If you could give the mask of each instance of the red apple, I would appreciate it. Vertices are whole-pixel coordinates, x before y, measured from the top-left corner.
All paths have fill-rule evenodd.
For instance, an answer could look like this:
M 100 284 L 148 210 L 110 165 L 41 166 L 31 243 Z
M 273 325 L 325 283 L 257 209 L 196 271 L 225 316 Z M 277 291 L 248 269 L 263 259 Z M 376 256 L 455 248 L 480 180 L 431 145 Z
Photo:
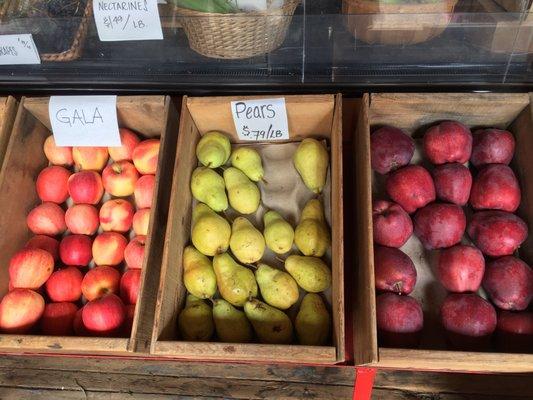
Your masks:
M 134 214 L 133 219 L 133 229 L 136 235 L 147 235 L 149 229 L 151 209 L 140 209 Z
M 65 265 L 74 266 L 88 266 L 92 259 L 92 241 L 90 237 L 85 235 L 70 235 L 63 238 L 60 243 L 59 250 L 60 258 Z
M 440 203 L 432 203 L 418 210 L 414 217 L 414 231 L 422 243 L 425 248 L 429 250 L 450 247 L 460 242 L 464 233 L 466 226 L 466 218 L 462 208 L 454 204 Z
M 468 226 L 467 232 L 474 243 L 484 254 L 493 257 L 498 257 L 513 254 L 516 249 L 527 239 L 528 229 L 526 223 L 516 215 L 501 211 L 481 211 L 474 214 Z
M 73 166 L 72 147 L 60 147 L 56 146 L 55 141 L 53 135 L 51 135 L 45 140 L 43 148 L 45 154 L 50 163 L 54 165 L 65 166 Z
M 28 227 L 34 234 L 39 235 L 56 236 L 66 232 L 65 214 L 62 208 L 57 204 L 49 202 L 45 202 L 34 208 L 27 216 L 27 223 Z
M 138 137 L 134 132 L 129 129 L 125 128 L 120 128 L 119 130 L 120 132 L 121 146 L 117 147 L 109 147 L 108 149 L 109 155 L 113 161 L 117 162 L 124 160 L 132 160 L 133 151 L 137 145 L 141 141 Z
M 155 175 L 157 168 L 160 143 L 159 139 L 149 139 L 140 142 L 135 148 L 133 152 L 132 157 L 133 162 L 139 173 L 144 175 L 149 174 Z
M 461 123 L 454 121 L 444 121 L 426 131 L 423 141 L 424 150 L 426 155 L 430 162 L 437 165 L 441 164 L 457 162 L 463 164 L 469 160 L 472 150 L 472 135 L 469 129 Z
M 60 166 L 51 166 L 42 170 L 38 176 L 36 183 L 36 188 L 39 198 L 44 202 L 51 202 L 60 204 L 66 201 L 69 196 L 67 183 L 70 176 L 71 176 L 71 172 Z
M 69 336 L 73 334 L 73 321 L 79 308 L 75 304 L 68 302 L 58 302 L 56 303 L 50 303 L 45 305 L 44 312 L 40 321 L 41 332 L 45 335 L 64 336 Z
M 96 266 L 87 272 L 84 277 L 81 285 L 81 289 L 84 297 L 89 301 L 97 299 L 111 293 L 118 293 L 119 291 L 121 275 L 119 271 L 113 267 L 105 266 Z
M 46 282 L 45 286 L 48 296 L 52 302 L 77 302 L 80 298 L 82 293 L 81 288 L 83 277 L 83 275 L 79 269 L 75 267 L 69 267 L 53 272 L 52 274 Z
M 102 174 L 102 179 L 105 190 L 110 194 L 117 197 L 124 197 L 132 195 L 134 193 L 135 185 L 139 177 L 139 174 L 133 164 L 128 161 L 120 161 L 109 165 L 105 168 Z
M 408 294 L 412 292 L 416 283 L 417 273 L 414 265 L 411 259 L 404 253 L 400 250 L 395 248 L 385 247 L 376 245 L 374 248 L 374 259 L 375 285 L 377 290 L 392 292 L 400 294 Z
M 69 231 L 73 234 L 92 235 L 96 233 L 99 227 L 99 219 L 98 210 L 93 205 L 87 204 L 76 204 L 66 210 L 65 217 L 65 221 Z
M 522 312 L 498 311 L 497 332 L 498 345 L 501 350 L 506 352 L 533 353 L 533 312 Z
M 54 260 L 51 254 L 44 250 L 40 249 L 23 249 L 18 252 L 10 259 L 9 268 L 9 277 L 13 288 L 30 289 L 39 289 L 45 283 L 52 273 L 54 269 Z
M 83 312 L 83 307 L 79 309 L 78 309 L 74 318 L 73 323 L 73 330 L 75 335 L 78 336 L 87 337 L 91 336 L 91 334 L 84 325 L 83 322 L 82 316 Z
M 145 208 L 151 208 L 153 203 L 153 199 L 155 188 L 155 175 L 143 175 L 138 179 L 136 183 L 134 192 L 136 208 L 140 209 Z
M 87 170 L 100 171 L 106 166 L 108 159 L 108 151 L 106 147 L 73 147 L 72 152 L 73 158 L 75 165 L 78 170 Z
M 526 309 L 533 298 L 533 272 L 529 266 L 519 259 L 511 256 L 507 256 L 492 261 L 488 263 L 483 281 L 483 286 L 493 303 L 500 309 L 509 310 L 521 311 Z
M 477 292 L 481 284 L 485 269 L 485 260 L 480 250 L 472 246 L 464 245 L 459 244 L 441 251 L 438 261 L 437 275 L 444 288 L 451 292 Z
M 125 314 L 125 320 L 121 328 L 121 336 L 124 337 L 130 337 L 134 319 L 136 305 L 134 304 L 129 304 L 124 306 L 126 311 Z
M 33 237 L 26 243 L 25 248 L 30 249 L 41 249 L 46 251 L 51 254 L 55 262 L 59 259 L 59 241 L 54 238 L 44 235 L 37 235 Z
M 108 336 L 117 335 L 125 319 L 125 309 L 124 305 L 119 297 L 113 294 L 109 294 L 101 298 L 88 302 L 84 307 L 82 313 L 82 318 L 83 324 L 93 335 L 100 336 Z
M 388 177 L 386 181 L 386 190 L 391 199 L 400 205 L 406 212 L 411 213 L 435 200 L 436 196 L 435 188 L 432 177 L 426 169 L 417 165 L 409 165 L 392 172 Z
M 482 168 L 474 180 L 471 192 L 470 201 L 473 208 L 477 210 L 488 209 L 494 209 L 511 212 L 515 212 L 520 203 L 521 195 L 520 187 L 517 179 L 511 168 L 502 164 L 491 164 Z
M 126 238 L 121 234 L 114 232 L 104 232 L 96 237 L 93 243 L 92 249 L 93 259 L 96 265 L 110 265 L 112 266 L 120 264 L 124 259 L 124 251 L 128 243 Z
M 415 299 L 409 296 L 403 296 L 392 293 L 384 293 L 376 297 L 376 312 L 378 333 L 380 345 L 388 347 L 417 347 L 420 339 L 420 334 L 423 328 L 423 312 L 420 303 Z
M 128 232 L 131 228 L 135 211 L 133 205 L 128 201 L 124 199 L 113 199 L 105 202 L 100 209 L 99 218 L 101 226 L 104 231 Z
M 141 269 L 143 265 L 144 260 L 146 240 L 146 236 L 141 235 L 132 239 L 128 244 L 124 252 L 124 259 L 128 267 L 132 269 Z
M 512 134 L 508 131 L 491 128 L 475 131 L 473 137 L 473 147 L 470 161 L 474 166 L 479 167 L 488 164 L 503 164 L 508 165 L 511 161 L 513 157 L 515 148 L 515 140 Z
M 32 290 L 26 289 L 14 289 L 6 294 L 0 303 L 0 331 L 4 333 L 16 334 L 28 333 L 41 317 L 44 311 L 45 303 L 41 295 Z
M 136 304 L 140 288 L 141 278 L 141 269 L 128 269 L 122 276 L 120 283 L 120 295 L 122 299 L 125 304 Z
M 82 171 L 72 175 L 69 179 L 68 184 L 69 193 L 74 203 L 79 204 L 90 204 L 95 205 L 99 203 L 103 195 L 104 191 L 102 180 L 99 173 L 94 171 Z
M 463 207 L 468 201 L 472 185 L 472 176 L 468 168 L 461 164 L 457 163 L 437 165 L 432 172 L 437 196 L 440 200 L 456 204 Z
M 441 307 L 441 318 L 442 324 L 447 332 L 449 343 L 455 348 L 467 350 L 478 350 L 485 349 L 490 342 L 490 337 L 496 328 L 497 320 L 496 312 L 493 306 L 487 301 L 475 294 L 454 294 L 447 295 Z
M 384 246 L 399 248 L 404 245 L 411 236 L 413 232 L 413 225 L 410 217 L 399 205 L 392 202 L 381 200 L 373 201 L 372 217 L 373 215 L 373 236 L 374 242 Z
M 391 171 L 409 164 L 414 154 L 415 144 L 413 139 L 400 129 L 388 126 L 385 126 L 375 131 L 371 136 L 371 163 L 374 170 L 381 174 L 385 174 Z

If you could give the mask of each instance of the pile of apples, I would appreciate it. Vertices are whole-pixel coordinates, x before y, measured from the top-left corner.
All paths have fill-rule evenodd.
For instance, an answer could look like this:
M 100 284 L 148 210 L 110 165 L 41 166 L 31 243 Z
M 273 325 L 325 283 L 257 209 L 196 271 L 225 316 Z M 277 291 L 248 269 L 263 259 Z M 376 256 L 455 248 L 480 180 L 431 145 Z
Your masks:
M 40 172 L 36 181 L 36 191 L 42 203 L 31 210 L 27 217 L 27 226 L 34 235 L 21 250 L 12 256 L 9 265 L 9 291 L 0 302 L 0 331 L 6 333 L 34 333 L 63 336 L 129 336 L 138 295 L 146 241 L 152 204 L 160 143 L 158 139 L 141 140 L 133 131 L 120 128 L 121 147 L 57 147 L 52 136 L 46 138 L 43 151 L 51 164 Z
M 321 200 L 310 199 L 302 210 L 299 222 L 295 229 L 277 210 L 268 210 L 261 215 L 264 225 L 261 232 L 246 216 L 260 212 L 261 194 L 256 182 L 266 182 L 260 154 L 251 146 L 232 147 L 228 137 L 219 132 L 205 133 L 197 145 L 196 154 L 201 165 L 193 171 L 190 184 L 192 195 L 197 201 L 192 214 L 191 244 L 183 252 L 183 280 L 188 292 L 185 306 L 178 316 L 178 327 L 182 339 L 189 341 L 209 341 L 216 335 L 219 341 L 229 343 L 247 343 L 255 340 L 261 343 L 278 344 L 292 343 L 295 335 L 301 345 L 325 345 L 330 337 L 331 318 L 321 294 L 331 286 L 332 279 L 331 270 L 322 258 L 330 247 L 331 240 Z M 309 138 L 302 141 L 293 155 L 293 164 L 307 188 L 319 195 L 326 183 L 329 155 L 324 144 Z M 263 259 L 267 249 L 273 252 L 284 267 L 266 264 Z M 226 213 L 231 208 L 239 215 L 228 222 Z M 286 312 L 290 310 L 298 313 L 293 321 Z M 306 293 L 300 303 L 300 289 Z
M 508 166 L 514 155 L 515 143 L 513 135 L 507 131 L 495 129 L 479 130 L 473 133 L 463 124 L 453 121 L 445 121 L 428 129 L 423 138 L 423 150 L 432 172 L 420 165 L 409 165 L 416 147 L 413 139 L 400 129 L 384 126 L 371 135 L 372 168 L 380 174 L 386 174 L 386 191 L 391 200 L 378 200 L 373 203 L 374 256 L 376 289 L 382 293 L 377 296 L 377 324 L 381 342 L 384 346 L 413 347 L 418 345 L 423 325 L 423 312 L 419 301 L 409 295 L 416 284 L 417 272 L 411 259 L 400 249 L 414 233 L 427 251 L 438 250 L 435 268 L 437 278 L 449 293 L 440 307 L 440 317 L 449 345 L 454 348 L 470 350 L 484 350 L 490 346 L 494 331 L 501 349 L 512 351 L 532 351 L 533 335 L 533 312 L 527 310 L 533 298 L 533 270 L 515 254 L 527 237 L 528 228 L 525 222 L 514 213 L 519 207 L 521 196 L 519 183 L 512 169 Z M 465 210 L 471 215 L 467 222 Z

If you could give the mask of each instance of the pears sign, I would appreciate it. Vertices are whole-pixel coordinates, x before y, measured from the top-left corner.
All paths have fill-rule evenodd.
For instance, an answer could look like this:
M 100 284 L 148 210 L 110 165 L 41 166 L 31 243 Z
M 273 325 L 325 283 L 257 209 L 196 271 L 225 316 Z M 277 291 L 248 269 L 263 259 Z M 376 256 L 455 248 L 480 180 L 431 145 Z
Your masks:
M 266 141 L 289 140 L 289 133 L 286 106 L 284 97 L 275 99 L 264 99 L 240 101 L 231 101 L 231 108 L 236 131 L 240 140 L 253 141 Z

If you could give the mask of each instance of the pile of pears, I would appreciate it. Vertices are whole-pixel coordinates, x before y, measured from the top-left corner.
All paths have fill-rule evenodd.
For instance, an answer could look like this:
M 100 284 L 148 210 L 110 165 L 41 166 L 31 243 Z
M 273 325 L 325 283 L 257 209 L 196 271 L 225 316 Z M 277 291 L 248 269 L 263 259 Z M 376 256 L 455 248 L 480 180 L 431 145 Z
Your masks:
M 233 343 L 256 342 L 270 344 L 286 344 L 298 342 L 303 345 L 324 345 L 330 340 L 331 318 L 321 293 L 331 286 L 331 270 L 322 259 L 330 247 L 331 240 L 322 203 L 318 198 L 309 200 L 302 211 L 299 222 L 295 229 L 275 210 L 267 210 L 262 217 L 264 230 L 257 229 L 245 215 L 255 214 L 261 203 L 261 193 L 257 184 L 267 184 L 260 154 L 250 146 L 243 146 L 233 149 L 227 135 L 213 131 L 205 134 L 197 144 L 196 155 L 201 165 L 193 171 L 190 184 L 192 195 L 197 201 L 192 214 L 191 243 L 183 251 L 183 280 L 188 292 L 185 305 L 178 317 L 178 327 L 182 339 L 188 341 L 211 341 L 216 337 L 220 342 Z M 323 144 L 316 140 L 307 138 L 300 143 L 293 157 L 293 163 L 304 183 L 311 191 L 319 195 L 326 184 L 329 155 Z M 284 268 L 277 268 L 261 261 L 267 249 L 275 253 L 277 259 L 284 263 Z M 239 214 L 231 223 L 227 220 L 225 212 L 230 207 Z M 299 308 L 292 320 L 285 312 L 299 303 Z M 300 303 L 300 293 L 306 292 Z M 293 251 L 294 244 L 300 253 Z

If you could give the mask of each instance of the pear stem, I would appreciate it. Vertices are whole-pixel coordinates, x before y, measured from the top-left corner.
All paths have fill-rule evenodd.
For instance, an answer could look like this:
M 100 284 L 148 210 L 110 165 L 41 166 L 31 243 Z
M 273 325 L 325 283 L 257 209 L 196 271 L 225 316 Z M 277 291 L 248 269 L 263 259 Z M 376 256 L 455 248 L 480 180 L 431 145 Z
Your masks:
M 251 263 L 246 263 L 245 265 L 255 270 L 259 269 L 257 268 L 259 267 L 255 264 Z
M 276 256 L 275 259 L 283 263 L 285 263 L 286 259 L 284 259 L 278 256 Z
M 261 181 L 266 185 L 270 184 L 269 183 L 264 177 L 260 179 L 262 180 Z

